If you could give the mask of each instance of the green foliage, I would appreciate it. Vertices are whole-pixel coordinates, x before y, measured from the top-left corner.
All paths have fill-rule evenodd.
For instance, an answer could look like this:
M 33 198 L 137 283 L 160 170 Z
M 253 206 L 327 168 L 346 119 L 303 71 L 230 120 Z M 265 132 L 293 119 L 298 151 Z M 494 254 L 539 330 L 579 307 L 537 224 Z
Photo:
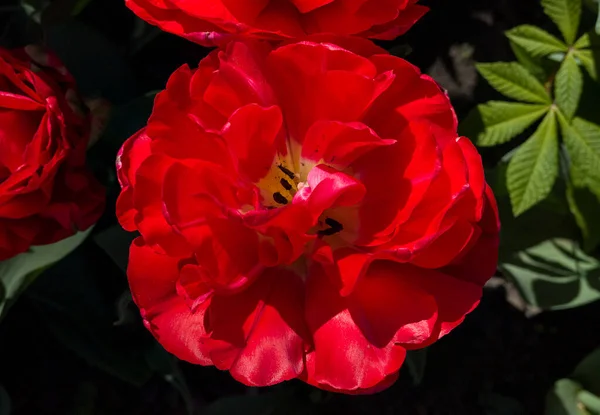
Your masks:
M 494 88 L 507 97 L 526 102 L 542 104 L 548 104 L 552 102 L 548 92 L 540 82 L 521 65 L 515 62 L 499 62 L 495 63 L 482 63 L 477 65 L 478 71 Z
M 594 124 L 580 118 L 576 118 L 569 124 L 562 117 L 559 118 L 563 135 L 564 142 L 570 157 L 572 166 L 576 166 L 582 173 L 592 178 L 600 180 L 600 126 Z
M 576 367 L 571 377 L 579 382 L 586 387 L 587 390 L 595 394 L 600 394 L 600 348 L 594 351 L 583 359 Z
M 542 0 L 542 4 L 544 11 L 554 22 L 560 30 L 565 40 L 569 45 L 573 43 L 577 35 L 581 16 L 581 0 Z
M 80 232 L 71 237 L 50 245 L 32 247 L 29 251 L 16 256 L 7 260 L 0 262 L 0 317 L 2 317 L 24 289 L 28 285 L 45 269 L 52 264 L 58 261 L 67 255 L 83 242 L 90 232 L 92 227 L 84 232 Z
M 575 241 L 564 238 L 555 238 L 542 242 L 523 250 L 516 252 L 502 262 L 501 267 L 504 273 L 513 280 L 527 302 L 539 308 L 553 310 L 572 308 L 586 304 L 600 299 L 600 262 L 583 252 Z
M 577 109 L 581 97 L 583 85 L 583 77 L 573 54 L 568 53 L 562 63 L 556 75 L 555 84 L 555 102 L 569 120 L 573 117 Z
M 531 25 L 522 25 L 510 30 L 505 33 L 511 42 L 519 46 L 533 57 L 541 57 L 556 53 L 565 52 L 569 49 L 567 45 L 549 33 L 541 29 Z
M 590 252 L 597 248 L 600 243 L 600 216 L 598 213 L 598 205 L 600 202 L 599 198 L 585 187 L 579 187 L 571 183 L 567 187 L 566 195 L 570 211 L 575 219 L 578 226 L 581 230 L 583 238 L 583 247 L 585 251 Z
M 590 415 L 582 409 L 577 399 L 577 395 L 582 389 L 581 385 L 569 379 L 561 379 L 555 383 L 553 388 L 549 393 L 546 399 L 546 408 L 545 415 Z
M 600 414 L 600 348 L 594 351 L 581 361 L 570 376 L 566 378 L 558 380 L 554 385 L 553 389 L 547 394 L 545 415 L 596 415 Z
M 549 109 L 549 105 L 537 104 L 527 104 L 511 102 L 497 101 L 490 101 L 479 106 L 478 110 L 481 120 L 486 127 L 476 138 L 479 146 L 493 146 L 504 143 L 509 141 L 521 133 L 528 127 L 541 118 Z
M 557 131 L 555 112 L 550 112 L 546 116 L 534 134 L 517 151 L 509 163 L 507 173 L 507 186 L 515 215 L 519 215 L 527 210 L 545 198 L 550 192 L 558 173 L 558 142 L 556 138 Z
M 543 0 L 542 5 L 545 12 L 560 30 L 563 40 L 539 28 L 529 25 L 519 26 L 505 32 L 518 62 L 481 63 L 477 65 L 480 74 L 498 92 L 519 102 L 490 101 L 479 105 L 461 125 L 461 131 L 466 131 L 481 147 L 504 146 L 511 145 L 503 160 L 509 159 L 506 180 L 514 217 L 521 215 L 549 196 L 557 177 L 565 183 L 564 198 L 581 234 L 582 245 L 589 253 L 600 244 L 600 168 L 600 118 L 590 109 L 592 98 L 583 98 L 585 90 L 593 90 L 588 83 L 596 83 L 598 54 L 600 39 L 594 32 L 587 32 L 578 37 L 582 11 L 582 0 Z M 543 121 L 536 128 L 536 122 L 545 115 Z M 533 134 L 528 138 L 524 134 L 532 130 Z M 558 119 L 561 128 L 555 127 Z M 559 159 L 563 161 L 560 169 Z

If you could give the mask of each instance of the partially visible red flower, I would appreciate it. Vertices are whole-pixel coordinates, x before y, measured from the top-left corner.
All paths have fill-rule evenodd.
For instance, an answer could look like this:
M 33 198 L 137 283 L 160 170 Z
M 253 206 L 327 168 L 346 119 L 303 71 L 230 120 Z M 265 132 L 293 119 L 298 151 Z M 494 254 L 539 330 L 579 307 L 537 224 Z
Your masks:
M 234 42 L 204 59 L 195 71 L 184 65 L 171 76 L 165 91 L 158 94 L 148 126 L 125 142 L 116 163 L 122 188 L 116 211 L 123 227 L 142 234 L 131 247 L 128 275 L 133 296 L 147 327 L 167 350 L 188 362 L 219 367 L 248 385 L 266 386 L 296 377 L 322 388 L 355 393 L 369 392 L 389 386 L 395 379 L 408 350 L 427 346 L 449 332 L 478 304 L 484 283 L 496 270 L 499 223 L 496 202 L 484 179 L 481 159 L 469 139 L 457 136 L 457 120 L 447 97 L 437 84 L 409 63 L 359 39 L 343 39 L 343 46 L 316 42 L 294 43 L 272 49 L 267 43 Z
M 53 243 L 72 235 L 77 231 L 86 229 L 96 222 L 102 212 L 104 204 L 104 190 L 87 169 L 85 163 L 85 156 L 90 134 L 90 118 L 76 93 L 73 79 L 55 56 L 42 52 L 39 48 L 29 47 L 23 49 L 11 51 L 0 49 L 0 261 L 27 250 L 32 245 L 41 245 Z
M 418 0 L 214 0 L 208 1 L 186 0 L 125 0 L 127 6 L 140 17 L 148 22 L 165 30 L 206 46 L 210 46 L 234 36 L 274 39 L 302 38 L 308 35 L 321 34 L 354 35 L 376 39 L 391 40 L 403 34 L 428 11 L 427 7 L 416 4 Z

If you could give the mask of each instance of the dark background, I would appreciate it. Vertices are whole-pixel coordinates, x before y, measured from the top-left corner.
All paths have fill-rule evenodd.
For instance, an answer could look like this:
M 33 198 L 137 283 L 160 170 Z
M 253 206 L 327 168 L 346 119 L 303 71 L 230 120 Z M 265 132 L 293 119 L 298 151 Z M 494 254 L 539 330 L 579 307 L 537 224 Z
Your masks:
M 142 326 L 136 308 L 131 304 L 123 268 L 130 236 L 118 230 L 112 207 L 118 191 L 112 167 L 117 149 L 128 135 L 144 124 L 151 108 L 152 97 L 143 94 L 163 88 L 170 74 L 184 62 L 194 67 L 208 50 L 141 23 L 119 0 L 93 0 L 75 20 L 61 13 L 61 1 L 53 1 L 53 12 L 44 17 L 43 28 L 29 20 L 24 13 L 0 5 L 0 43 L 9 47 L 41 40 L 57 51 L 77 79 L 83 95 L 108 97 L 114 104 L 113 118 L 102 140 L 93 148 L 89 160 L 109 190 L 108 209 L 91 237 L 72 254 L 38 278 L 0 324 L 0 382 L 11 397 L 14 415 L 37 414 L 109 415 L 200 414 L 365 414 L 452 415 L 487 414 L 492 415 L 543 414 L 545 395 L 557 379 L 567 376 L 578 362 L 600 343 L 600 302 L 570 310 L 526 316 L 511 287 L 500 276 L 487 286 L 481 305 L 455 331 L 428 349 L 427 354 L 414 356 L 414 362 L 426 363 L 421 382 L 416 382 L 406 364 L 397 383 L 387 391 L 371 396 L 346 396 L 319 391 L 296 381 L 262 390 L 246 388 L 215 368 L 195 367 L 172 359 L 158 346 Z M 474 105 L 497 96 L 475 73 L 474 62 L 514 60 L 503 31 L 523 23 L 534 24 L 556 32 L 542 12 L 538 0 L 422 0 L 432 10 L 405 37 L 381 45 L 400 55 L 408 44 L 413 51 L 406 58 L 436 78 L 448 90 L 461 120 Z

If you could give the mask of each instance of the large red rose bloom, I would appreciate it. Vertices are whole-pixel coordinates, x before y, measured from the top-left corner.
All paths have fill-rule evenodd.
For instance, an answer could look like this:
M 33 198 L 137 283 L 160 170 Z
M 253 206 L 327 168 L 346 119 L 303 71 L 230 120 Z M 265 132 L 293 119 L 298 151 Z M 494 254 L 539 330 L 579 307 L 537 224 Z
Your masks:
M 97 221 L 104 207 L 104 190 L 85 167 L 85 157 L 91 129 L 90 117 L 86 114 L 76 93 L 73 79 L 53 55 L 41 53 L 33 48 L 11 51 L 0 48 L 0 261 L 27 250 L 30 246 L 53 243 L 72 235 L 77 231 L 87 229 Z M 36 61 L 25 52 L 32 52 L 44 62 Z
M 417 4 L 417 0 L 212 0 L 208 1 L 196 0 L 125 0 L 127 6 L 140 17 L 166 31 L 173 33 L 204 45 L 213 45 L 236 35 L 269 39 L 301 38 L 307 35 L 322 34 L 355 35 L 377 39 L 391 40 L 406 32 L 429 9 Z
M 322 388 L 356 393 L 377 390 L 393 383 L 409 349 L 424 347 L 454 329 L 478 303 L 484 283 L 496 270 L 499 223 L 496 202 L 484 179 L 481 159 L 469 139 L 456 136 L 456 117 L 447 97 L 434 82 L 415 67 L 365 41 L 345 39 L 342 47 L 327 43 L 300 42 L 272 49 L 267 43 L 235 42 L 205 58 L 195 71 L 184 65 L 171 76 L 165 91 L 158 94 L 148 126 L 124 143 L 117 164 L 122 191 L 117 208 L 122 226 L 141 233 L 131 247 L 128 275 L 133 296 L 148 328 L 167 350 L 186 361 L 227 370 L 244 384 L 262 386 L 297 378 Z

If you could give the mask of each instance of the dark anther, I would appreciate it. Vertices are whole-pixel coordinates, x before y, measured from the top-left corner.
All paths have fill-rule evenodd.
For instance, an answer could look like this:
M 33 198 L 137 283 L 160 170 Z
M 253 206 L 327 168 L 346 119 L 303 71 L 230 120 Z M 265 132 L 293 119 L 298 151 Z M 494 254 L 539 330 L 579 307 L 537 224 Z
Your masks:
M 282 178 L 280 181 L 280 183 L 284 188 L 285 189 L 289 191 L 292 189 L 292 185 L 286 180 Z
M 293 172 L 282 165 L 278 165 L 278 168 L 285 174 L 290 178 L 293 179 L 295 178 L 295 174 Z
M 273 200 L 279 204 L 280 204 L 284 205 L 288 203 L 288 201 L 281 193 L 277 192 L 273 194 Z
M 326 218 L 325 222 L 330 228 L 319 231 L 318 234 L 322 236 L 330 236 L 335 234 L 343 230 L 343 228 L 342 224 L 335 220 L 330 218 Z

